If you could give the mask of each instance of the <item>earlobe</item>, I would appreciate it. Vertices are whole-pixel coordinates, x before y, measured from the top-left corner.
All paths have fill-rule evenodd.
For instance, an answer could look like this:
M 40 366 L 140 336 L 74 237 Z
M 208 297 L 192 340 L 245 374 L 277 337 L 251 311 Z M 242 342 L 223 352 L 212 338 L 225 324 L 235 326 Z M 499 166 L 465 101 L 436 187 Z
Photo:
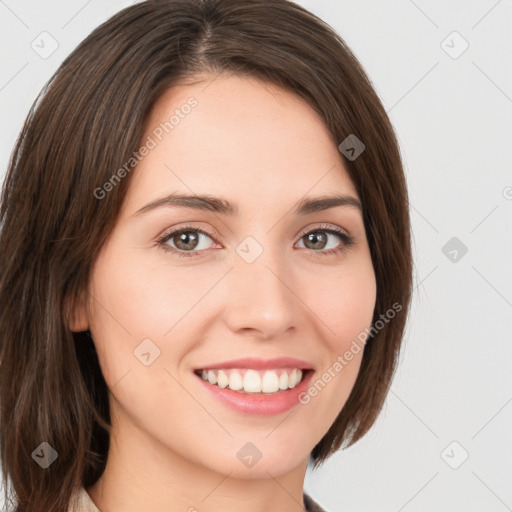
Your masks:
M 73 301 L 68 301 L 67 304 L 66 318 L 67 324 L 69 328 L 72 332 L 81 332 L 89 330 L 89 322 L 87 313 L 85 305 L 83 300 L 79 300 Z M 74 305 L 70 303 L 75 302 Z
M 89 324 L 87 318 L 82 314 L 73 314 L 68 323 L 69 328 L 73 332 L 81 332 L 89 330 Z

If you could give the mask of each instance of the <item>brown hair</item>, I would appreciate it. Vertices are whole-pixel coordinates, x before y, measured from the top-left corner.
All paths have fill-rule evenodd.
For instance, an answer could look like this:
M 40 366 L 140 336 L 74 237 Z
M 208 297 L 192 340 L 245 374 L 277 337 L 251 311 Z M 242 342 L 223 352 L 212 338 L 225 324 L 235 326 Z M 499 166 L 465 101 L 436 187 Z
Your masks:
M 140 3 L 124 9 L 96 29 L 68 56 L 33 104 L 15 147 L 4 184 L 0 213 L 2 228 L 0 236 L 0 443 L 3 479 L 10 478 L 15 495 L 17 511 L 66 511 L 73 491 L 80 485 L 90 486 L 102 475 L 108 454 L 110 421 L 107 389 L 90 335 L 70 332 L 69 313 L 86 297 L 91 267 L 114 225 L 132 175 L 128 174 L 101 201 L 93 193 L 138 149 L 152 104 L 168 87 L 206 73 L 215 75 L 224 71 L 256 77 L 284 87 L 299 95 L 320 114 L 334 139 L 340 143 L 353 134 L 365 143 L 365 151 L 356 159 L 345 158 L 345 165 L 362 201 L 364 222 L 377 282 L 374 322 L 396 302 L 402 311 L 368 339 L 357 380 L 347 402 L 328 432 L 314 448 L 310 456 L 316 467 L 338 448 L 352 445 L 368 431 L 380 412 L 396 366 L 411 295 L 412 267 L 407 189 L 398 146 L 390 121 L 365 72 L 343 40 L 325 22 L 289 0 L 159 0 Z M 43 441 L 57 451 L 59 459 L 44 471 L 35 460 L 48 454 Z

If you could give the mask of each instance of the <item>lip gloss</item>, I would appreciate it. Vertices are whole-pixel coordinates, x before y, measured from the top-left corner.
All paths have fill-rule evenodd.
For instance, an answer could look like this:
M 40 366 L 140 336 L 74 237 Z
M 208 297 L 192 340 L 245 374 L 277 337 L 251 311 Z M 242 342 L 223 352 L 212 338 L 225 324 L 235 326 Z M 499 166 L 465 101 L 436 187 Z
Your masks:
M 227 406 L 243 414 L 251 415 L 268 416 L 279 414 L 284 412 L 290 409 L 299 403 L 298 395 L 307 390 L 313 374 L 313 370 L 309 370 L 304 373 L 301 381 L 296 387 L 271 394 L 265 395 L 241 392 L 232 390 L 228 388 L 221 388 L 204 380 L 200 377 L 196 375 L 207 391 L 214 397 Z

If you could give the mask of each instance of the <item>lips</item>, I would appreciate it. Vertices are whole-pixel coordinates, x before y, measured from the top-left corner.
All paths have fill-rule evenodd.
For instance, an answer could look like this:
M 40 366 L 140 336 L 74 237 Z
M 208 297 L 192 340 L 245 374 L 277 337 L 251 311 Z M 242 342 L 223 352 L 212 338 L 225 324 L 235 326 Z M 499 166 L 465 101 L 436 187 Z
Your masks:
M 295 368 L 303 370 L 314 369 L 312 364 L 302 360 L 290 357 L 282 357 L 270 359 L 263 359 L 250 357 L 240 359 L 220 362 L 198 368 L 195 370 L 225 369 L 242 368 L 260 370 L 286 368 Z
M 273 415 L 285 411 L 298 404 L 298 396 L 306 389 L 314 371 L 312 364 L 292 357 L 282 357 L 271 359 L 247 358 L 220 362 L 197 368 L 194 372 L 208 391 L 230 408 L 235 409 L 244 414 L 259 415 Z

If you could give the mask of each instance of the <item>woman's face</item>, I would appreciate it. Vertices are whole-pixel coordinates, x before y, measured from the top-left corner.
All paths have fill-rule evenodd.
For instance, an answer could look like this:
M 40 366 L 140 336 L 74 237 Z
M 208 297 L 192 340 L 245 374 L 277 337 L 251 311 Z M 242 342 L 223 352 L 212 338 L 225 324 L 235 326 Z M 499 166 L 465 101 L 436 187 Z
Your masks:
M 277 476 L 301 465 L 332 424 L 348 398 L 359 369 L 363 351 L 353 351 L 350 362 L 344 356 L 360 333 L 370 326 L 376 298 L 376 283 L 360 208 L 349 203 L 322 209 L 312 207 L 296 211 L 305 200 L 336 195 L 360 199 L 344 167 L 337 145 L 312 107 L 289 92 L 255 79 L 224 75 L 212 81 L 169 89 L 154 106 L 141 144 L 147 145 L 132 178 L 117 224 L 95 263 L 90 281 L 90 304 L 81 321 L 90 327 L 106 382 L 110 390 L 113 427 L 119 438 L 141 444 L 149 455 L 164 461 L 179 457 L 207 469 L 244 478 Z M 172 195 L 196 195 L 217 198 L 213 204 L 198 200 L 173 204 Z M 303 381 L 294 387 L 298 372 L 301 368 Z M 271 394 L 257 393 L 261 386 Z M 317 382 L 317 392 L 307 392 Z

